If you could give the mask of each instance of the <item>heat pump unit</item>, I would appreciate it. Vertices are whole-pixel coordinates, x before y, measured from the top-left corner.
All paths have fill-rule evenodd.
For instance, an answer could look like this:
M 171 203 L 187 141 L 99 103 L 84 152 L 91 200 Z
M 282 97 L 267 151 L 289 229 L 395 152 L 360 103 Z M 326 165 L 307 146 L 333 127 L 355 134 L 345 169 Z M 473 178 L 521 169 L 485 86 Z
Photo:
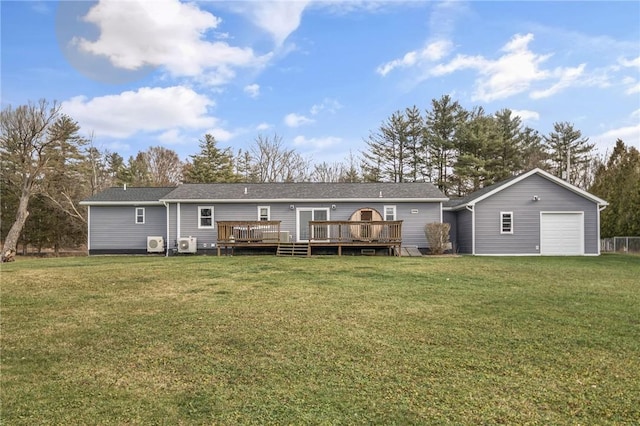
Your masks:
M 280 231 L 279 240 L 279 242 L 283 243 L 287 243 L 291 242 L 291 237 L 289 231 Z
M 160 253 L 164 252 L 164 241 L 162 236 L 148 236 L 147 239 L 147 252 L 150 253 Z
M 194 237 L 186 237 L 184 238 L 179 238 L 178 243 L 178 252 L 181 253 L 196 253 L 197 249 L 197 239 Z

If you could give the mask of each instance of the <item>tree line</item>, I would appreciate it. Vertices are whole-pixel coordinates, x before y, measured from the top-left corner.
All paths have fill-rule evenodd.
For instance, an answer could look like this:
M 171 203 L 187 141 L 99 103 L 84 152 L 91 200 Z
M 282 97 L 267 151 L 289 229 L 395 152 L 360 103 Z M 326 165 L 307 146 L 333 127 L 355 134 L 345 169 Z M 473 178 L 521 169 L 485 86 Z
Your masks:
M 2 256 L 16 250 L 19 244 L 40 249 L 78 246 L 86 241 L 86 211 L 78 205 L 81 200 L 112 186 L 173 186 L 183 183 L 245 182 L 431 182 L 450 197 L 461 196 L 537 166 L 609 201 L 611 205 L 602 215 L 602 236 L 640 235 L 640 156 L 637 149 L 627 146 L 620 139 L 608 159 L 594 155 L 594 147 L 571 123 L 557 122 L 546 136 L 523 124 L 521 118 L 506 109 L 488 115 L 481 106 L 467 110 L 447 95 L 433 101 L 424 112 L 415 106 L 394 113 L 364 139 L 364 150 L 337 162 L 314 162 L 286 145 L 280 135 L 258 135 L 246 150 L 233 151 L 231 147 L 221 147 L 212 135 L 206 133 L 199 141 L 199 150 L 183 162 L 175 151 L 161 146 L 150 147 L 125 160 L 120 154 L 97 148 L 91 138 L 81 137 L 79 124 L 64 113 L 59 103 L 42 100 L 15 107 L 5 107 L 0 114 L 0 163 L 2 170 L 0 181 L 0 236 L 4 244 Z
M 459 197 L 533 168 L 540 167 L 585 189 L 590 185 L 598 159 L 593 153 L 594 147 L 570 122 L 555 122 L 552 131 L 545 135 L 530 127 L 522 125 L 522 119 L 507 108 L 490 115 L 480 106 L 467 110 L 446 94 L 439 99 L 433 99 L 429 108 L 423 113 L 415 106 L 394 113 L 382 123 L 379 129 L 371 133 L 365 141 L 367 148 L 363 153 L 363 179 L 373 181 L 384 180 L 396 182 L 415 181 L 432 182 L 447 195 Z

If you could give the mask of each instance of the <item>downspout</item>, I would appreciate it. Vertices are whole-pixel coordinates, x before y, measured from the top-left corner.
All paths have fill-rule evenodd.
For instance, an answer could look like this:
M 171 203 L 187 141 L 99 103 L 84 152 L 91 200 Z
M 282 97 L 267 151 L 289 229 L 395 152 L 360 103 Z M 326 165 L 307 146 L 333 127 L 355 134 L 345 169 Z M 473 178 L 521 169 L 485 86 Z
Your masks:
M 598 207 L 597 220 L 597 245 L 598 253 L 597 251 L 598 256 L 601 255 L 601 231 L 600 226 L 601 228 L 600 212 L 602 212 L 607 206 L 606 204 L 602 205 L 603 204 L 598 204 L 597 207 Z
M 177 220 L 176 227 L 177 234 L 176 235 L 176 239 L 177 241 L 180 237 L 181 231 L 180 227 L 181 217 L 180 212 L 181 208 L 181 204 L 179 203 L 180 202 L 176 203 L 176 216 Z
M 168 257 L 169 255 L 169 233 L 170 215 L 169 206 L 167 202 L 166 201 L 162 201 L 162 202 L 166 209 L 166 251 L 165 256 Z
M 470 211 L 472 214 L 472 255 L 476 255 L 475 243 L 476 239 L 475 230 L 475 212 L 474 205 L 465 205 L 466 209 Z
M 91 216 L 90 212 L 91 206 L 87 206 L 87 252 L 88 256 L 90 254 L 91 244 Z

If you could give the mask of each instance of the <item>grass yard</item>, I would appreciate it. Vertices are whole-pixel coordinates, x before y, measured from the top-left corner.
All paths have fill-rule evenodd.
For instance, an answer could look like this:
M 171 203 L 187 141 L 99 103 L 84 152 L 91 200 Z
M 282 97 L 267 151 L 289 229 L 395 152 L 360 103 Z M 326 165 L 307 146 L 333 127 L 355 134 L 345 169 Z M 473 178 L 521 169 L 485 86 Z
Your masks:
M 60 424 L 487 424 L 633 424 L 640 421 L 640 256 L 605 255 L 594 258 L 453 258 L 321 257 L 294 259 L 265 256 L 229 257 L 104 257 L 19 260 L 1 267 L 1 423 L 9 425 Z

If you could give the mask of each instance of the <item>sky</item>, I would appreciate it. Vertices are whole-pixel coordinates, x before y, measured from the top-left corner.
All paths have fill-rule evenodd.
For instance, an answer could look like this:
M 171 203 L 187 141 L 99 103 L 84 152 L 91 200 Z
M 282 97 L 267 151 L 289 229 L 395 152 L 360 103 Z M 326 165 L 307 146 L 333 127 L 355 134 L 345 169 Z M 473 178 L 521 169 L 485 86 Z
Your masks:
M 199 152 L 199 142 L 207 132 L 215 136 L 219 147 L 248 150 L 258 137 L 280 137 L 284 145 L 316 163 L 341 161 L 366 149 L 365 139 L 394 113 L 415 106 L 425 112 L 433 100 L 448 95 L 468 109 L 481 105 L 489 114 L 507 108 L 522 118 L 524 124 L 548 136 L 555 122 L 570 122 L 605 156 L 620 138 L 628 145 L 640 148 L 640 1 L 386 1 L 204 1 L 182 2 L 178 0 L 1 1 L 1 105 L 14 107 L 41 99 L 60 102 L 64 113 L 75 119 L 96 147 L 121 154 L 125 159 L 155 145 L 174 150 L 184 160 Z

